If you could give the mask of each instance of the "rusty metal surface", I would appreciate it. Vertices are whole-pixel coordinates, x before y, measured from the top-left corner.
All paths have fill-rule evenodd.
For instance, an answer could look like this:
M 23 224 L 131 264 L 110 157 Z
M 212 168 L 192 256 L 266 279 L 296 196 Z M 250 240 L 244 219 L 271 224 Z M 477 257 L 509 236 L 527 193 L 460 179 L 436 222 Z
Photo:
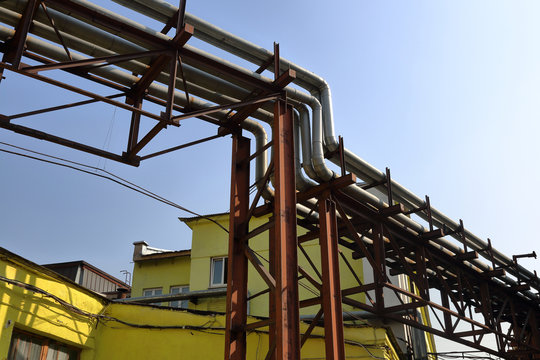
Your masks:
M 244 253 L 246 245 L 246 237 L 249 225 L 248 211 L 249 201 L 249 170 L 250 140 L 237 134 L 233 136 L 231 182 L 231 206 L 229 226 L 229 240 L 227 286 L 226 321 L 225 354 L 225 359 L 246 359 L 246 338 L 247 304 L 248 260 Z
M 331 199 L 329 191 L 325 191 L 319 199 L 319 214 L 321 234 L 320 239 L 321 264 L 322 278 L 322 301 L 324 317 L 326 359 L 344 360 L 345 358 L 343 327 L 343 316 L 340 281 L 338 247 L 338 234 L 335 202 Z
M 296 203 L 296 196 L 294 154 L 293 121 L 292 107 L 282 100 L 275 102 L 273 136 L 274 147 L 275 185 L 274 211 L 275 223 L 275 274 L 276 280 L 275 303 L 276 355 L 278 359 L 300 359 L 300 351 L 299 310 L 298 285 Z

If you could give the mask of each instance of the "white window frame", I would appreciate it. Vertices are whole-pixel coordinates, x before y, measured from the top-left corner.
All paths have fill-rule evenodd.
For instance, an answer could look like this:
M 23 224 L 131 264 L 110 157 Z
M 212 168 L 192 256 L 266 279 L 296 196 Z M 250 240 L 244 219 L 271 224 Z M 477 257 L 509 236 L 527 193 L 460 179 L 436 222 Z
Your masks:
M 169 294 L 181 294 L 189 292 L 189 285 L 177 285 L 175 286 L 171 286 L 170 289 Z M 188 306 L 189 300 L 176 300 L 170 302 L 169 305 L 171 307 L 186 309 L 188 309 Z M 177 289 L 180 291 L 176 292 L 172 292 Z
M 163 293 L 163 288 L 161 287 L 157 287 L 155 288 L 147 288 L 143 289 L 142 296 L 147 297 L 147 296 L 151 296 L 162 295 Z M 148 291 L 151 291 L 151 294 L 144 294 Z M 156 290 L 157 292 L 159 289 L 159 294 L 156 294 Z
M 220 257 L 215 257 L 211 258 L 211 262 L 210 263 L 211 267 L 210 282 L 210 287 L 212 288 L 216 288 L 223 287 L 227 286 L 227 275 L 225 269 L 226 268 L 225 263 L 227 263 L 227 271 L 228 269 L 228 260 L 227 256 L 222 256 Z M 215 265 L 218 260 L 222 260 L 221 278 L 219 282 L 214 282 L 214 273 Z

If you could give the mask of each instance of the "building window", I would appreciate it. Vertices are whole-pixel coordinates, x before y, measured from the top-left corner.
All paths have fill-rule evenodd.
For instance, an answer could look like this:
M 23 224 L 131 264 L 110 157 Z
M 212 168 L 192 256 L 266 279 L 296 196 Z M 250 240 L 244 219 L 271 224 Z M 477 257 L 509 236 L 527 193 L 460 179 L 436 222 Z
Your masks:
M 170 294 L 181 294 L 189 292 L 189 286 L 171 286 L 170 289 Z M 178 300 L 174 301 L 171 301 L 169 305 L 169 306 L 174 307 L 186 309 L 188 308 L 188 300 Z
M 227 257 L 220 257 L 216 258 L 211 258 L 211 272 L 210 287 L 216 287 L 225 286 L 227 281 Z
M 80 350 L 47 338 L 38 336 L 15 329 L 12 336 L 9 353 L 7 360 L 77 360 L 79 357 Z
M 143 289 L 143 295 L 144 297 L 153 296 L 162 295 L 162 288 L 149 288 L 147 289 Z

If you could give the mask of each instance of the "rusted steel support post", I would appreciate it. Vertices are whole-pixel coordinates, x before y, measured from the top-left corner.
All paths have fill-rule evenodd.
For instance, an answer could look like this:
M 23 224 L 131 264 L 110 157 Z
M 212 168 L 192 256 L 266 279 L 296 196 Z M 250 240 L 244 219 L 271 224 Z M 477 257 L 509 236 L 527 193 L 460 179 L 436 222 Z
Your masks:
M 532 310 L 532 313 L 529 319 L 530 342 L 531 345 L 537 348 L 540 347 L 540 330 L 538 322 L 538 313 L 536 310 Z M 534 359 L 540 359 L 540 353 L 536 352 L 534 353 L 533 353 L 531 358 Z
M 320 245 L 321 255 L 322 281 L 322 301 L 324 316 L 326 359 L 341 360 L 345 358 L 344 345 L 342 307 L 339 269 L 338 236 L 336 210 L 336 204 L 331 200 L 329 191 L 325 191 L 319 200 Z
M 425 246 L 420 246 L 416 248 L 416 274 L 418 280 L 416 284 L 420 293 L 421 297 L 426 300 L 430 300 L 428 279 L 426 269 L 426 261 Z
M 374 237 L 373 242 L 373 246 L 375 254 L 374 258 L 377 269 L 373 269 L 374 271 L 374 277 L 376 285 L 375 291 L 376 305 L 376 313 L 383 314 L 385 306 L 384 301 L 384 285 L 386 282 L 385 250 L 384 239 L 384 233 L 382 224 L 375 223 L 373 227 L 373 231 Z
M 140 122 L 141 114 L 139 113 L 133 112 L 131 116 L 131 122 L 129 132 L 128 143 L 127 147 L 126 154 L 130 154 L 132 150 L 137 143 L 138 142 Z M 142 99 L 138 99 L 134 101 L 133 106 L 138 109 L 142 109 Z
M 167 98 L 167 103 L 165 112 L 163 115 L 165 120 L 169 121 L 171 119 L 174 105 L 174 98 L 176 83 L 178 65 L 177 61 L 178 57 L 178 50 L 171 51 L 171 57 L 169 67 L 169 80 Z M 189 98 L 187 98 L 186 101 L 189 102 Z
M 451 316 L 448 312 L 444 312 L 444 329 L 445 333 L 451 334 L 452 332 L 452 320 Z M 441 303 L 445 309 L 450 309 L 449 293 L 446 289 L 442 289 L 440 294 L 441 298 Z
M 273 360 L 277 360 L 275 349 L 276 341 L 276 324 L 275 320 L 276 316 L 276 309 L 275 305 L 276 295 L 276 288 L 270 287 L 269 294 L 269 318 L 271 322 L 269 326 L 269 350 L 266 359 Z M 269 271 L 272 277 L 276 278 L 276 266 L 275 241 L 276 243 L 275 234 L 275 225 L 269 228 Z M 274 217 L 270 217 L 269 221 L 274 221 Z
M 246 356 L 246 338 L 245 327 L 247 319 L 247 274 L 248 260 L 244 254 L 246 236 L 248 232 L 249 188 L 249 170 L 250 140 L 237 134 L 233 136 L 231 183 L 231 202 L 229 228 L 229 240 L 227 286 L 225 360 L 244 360 Z
M 275 307 L 276 355 L 277 359 L 300 359 L 298 279 L 296 219 L 296 199 L 293 128 L 293 108 L 281 99 L 275 102 L 274 113 L 273 136 L 274 149 L 275 183 L 274 213 L 275 219 L 275 257 L 276 263 L 275 267 L 276 275 Z

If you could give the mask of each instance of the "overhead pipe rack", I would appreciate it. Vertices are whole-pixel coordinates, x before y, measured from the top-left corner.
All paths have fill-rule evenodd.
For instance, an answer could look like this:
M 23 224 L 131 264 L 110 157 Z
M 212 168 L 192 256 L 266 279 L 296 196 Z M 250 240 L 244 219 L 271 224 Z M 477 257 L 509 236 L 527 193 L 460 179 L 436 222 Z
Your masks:
M 177 7 L 160 0 L 114 0 L 163 23 L 163 30 L 154 30 L 84 0 L 0 0 L 0 74 L 16 73 L 85 96 L 88 100 L 13 114 L 0 114 L 0 127 L 137 167 L 147 159 L 231 134 L 232 138 L 231 194 L 225 359 L 245 359 L 247 331 L 260 327 L 268 329 L 270 342 L 266 359 L 299 359 L 300 349 L 323 318 L 327 359 L 344 359 L 342 303 L 385 319 L 397 321 L 507 359 L 540 358 L 538 277 L 517 263 L 518 259 L 535 253 L 507 257 L 465 229 L 462 221 L 456 223 L 430 205 L 429 198 L 421 199 L 391 178 L 389 170 L 381 172 L 344 147 L 344 140 L 335 138 L 330 88 L 322 78 L 280 57 L 277 44 L 270 52 L 185 12 L 185 0 Z M 125 152 L 117 154 L 18 124 L 17 119 L 99 102 L 106 103 L 131 112 Z M 143 156 L 146 146 L 168 126 L 176 127 L 191 116 L 217 126 L 217 134 Z M 254 63 L 254 71 L 227 61 L 189 45 L 192 36 Z M 269 319 L 246 325 L 248 299 L 269 295 Z M 82 88 L 77 81 L 55 79 L 47 74 L 58 69 L 109 88 L 113 94 L 104 94 Z M 270 258 L 267 266 L 249 246 L 249 239 L 268 231 Z M 351 249 L 354 257 L 370 265 L 373 281 L 363 281 L 339 248 Z M 247 269 L 250 262 L 269 288 L 247 297 Z M 320 304 L 320 308 L 304 335 L 299 332 L 299 308 Z M 321 252 L 320 269 L 302 248 L 305 242 L 319 240 Z M 305 279 L 319 292 L 315 297 L 299 300 L 298 279 Z M 341 288 L 339 263 L 343 264 L 359 284 L 351 288 Z M 250 203 L 250 165 L 255 160 L 257 192 Z M 250 218 L 270 214 L 269 222 L 249 232 Z M 419 316 L 419 309 L 427 309 L 438 325 L 432 326 Z M 311 268 L 306 270 L 297 265 L 298 249 L 306 257 Z M 395 274 L 406 274 L 410 287 L 392 283 Z M 148 102 L 163 106 L 163 111 L 158 114 L 143 109 Z M 153 128 L 144 135 L 139 132 L 142 120 L 153 121 Z M 342 168 L 338 175 L 328 168 L 325 157 Z M 269 142 L 261 121 L 272 125 L 272 138 Z M 244 136 L 247 130 L 257 141 L 253 153 L 250 139 Z M 391 294 L 400 304 L 389 304 L 384 294 Z M 384 194 L 378 197 L 367 191 L 371 187 Z M 417 216 L 429 225 L 425 228 L 411 216 Z M 297 237 L 297 225 L 306 229 L 306 233 Z M 496 350 L 485 340 L 490 337 L 496 340 Z M 263 75 L 266 70 L 274 73 L 273 80 Z M 363 293 L 365 303 L 352 297 Z M 273 155 L 269 165 L 267 158 L 271 148 Z M 291 82 L 306 90 L 288 86 Z

